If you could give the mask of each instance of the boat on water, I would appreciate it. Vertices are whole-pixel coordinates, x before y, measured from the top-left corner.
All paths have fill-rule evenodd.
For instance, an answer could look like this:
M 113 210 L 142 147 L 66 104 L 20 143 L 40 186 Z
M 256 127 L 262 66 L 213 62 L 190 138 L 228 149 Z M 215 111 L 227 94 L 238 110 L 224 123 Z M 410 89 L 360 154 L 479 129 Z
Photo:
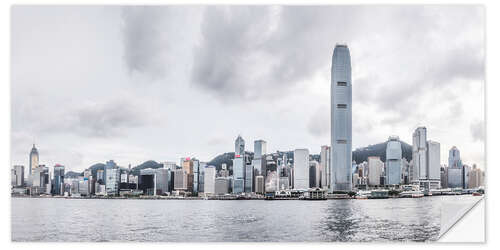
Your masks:
M 370 197 L 371 191 L 361 190 L 357 192 L 355 196 L 355 199 L 368 199 L 369 195 Z
M 351 197 L 347 194 L 332 194 L 327 198 L 332 199 L 351 199 Z
M 405 185 L 401 187 L 403 190 L 399 195 L 400 198 L 420 198 L 425 196 L 424 192 L 421 190 L 419 185 Z M 432 192 L 428 192 L 428 194 L 432 195 Z
M 357 195 L 356 194 L 355 199 L 365 200 L 363 199 L 368 199 L 368 195 Z
M 404 191 L 400 193 L 399 197 L 402 198 L 420 198 L 425 196 L 423 192 L 419 190 L 411 190 L 409 191 Z
M 370 196 L 369 194 L 368 199 L 388 199 L 389 197 L 389 191 L 387 190 L 372 190 Z
M 473 192 L 472 195 L 475 196 L 482 196 L 482 194 L 478 192 Z

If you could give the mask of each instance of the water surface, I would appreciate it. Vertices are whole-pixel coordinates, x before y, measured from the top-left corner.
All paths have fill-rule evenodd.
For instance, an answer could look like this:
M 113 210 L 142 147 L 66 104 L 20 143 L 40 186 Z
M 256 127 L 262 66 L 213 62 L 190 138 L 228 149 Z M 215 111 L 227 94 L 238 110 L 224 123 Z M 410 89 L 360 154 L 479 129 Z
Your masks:
M 154 242 L 259 241 L 316 241 L 432 241 L 438 238 L 440 230 L 440 211 L 442 199 L 461 199 L 459 195 L 452 197 L 426 197 L 418 199 L 345 200 L 306 201 L 294 200 L 267 201 L 263 200 L 138 200 L 34 198 L 12 198 L 12 241 L 150 241 Z

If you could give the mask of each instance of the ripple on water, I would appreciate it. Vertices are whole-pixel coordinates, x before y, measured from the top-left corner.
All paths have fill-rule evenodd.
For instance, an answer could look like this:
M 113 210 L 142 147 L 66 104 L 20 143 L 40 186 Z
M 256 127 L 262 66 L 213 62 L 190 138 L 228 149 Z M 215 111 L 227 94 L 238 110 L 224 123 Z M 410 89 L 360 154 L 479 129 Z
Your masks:
M 440 229 L 440 199 L 401 199 L 379 200 L 332 200 L 315 202 L 299 201 L 236 201 L 142 200 L 82 200 L 78 202 L 66 199 L 44 199 L 12 198 L 12 241 L 170 241 L 174 242 L 241 241 L 283 241 L 287 242 L 310 241 L 428 241 L 437 239 Z

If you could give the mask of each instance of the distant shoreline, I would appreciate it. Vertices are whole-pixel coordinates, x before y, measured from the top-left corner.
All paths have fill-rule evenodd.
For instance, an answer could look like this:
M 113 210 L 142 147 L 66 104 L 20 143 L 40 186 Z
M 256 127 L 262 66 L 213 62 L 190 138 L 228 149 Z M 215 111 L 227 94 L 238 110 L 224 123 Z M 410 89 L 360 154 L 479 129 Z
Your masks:
M 226 197 L 210 197 L 206 198 L 202 197 L 186 197 L 182 198 L 174 197 L 128 197 L 75 197 L 53 196 L 29 196 L 11 195 L 11 198 L 30 198 L 53 199 L 70 199 L 91 200 L 95 199 L 104 200 L 298 200 L 317 201 L 312 199 L 302 199 L 294 197 L 276 198 L 271 199 L 267 199 L 263 197 L 256 198 Z M 318 199 L 321 200 L 358 200 L 354 198 L 345 198 L 341 199 L 335 198 L 328 198 L 326 199 Z M 383 199 L 420 199 L 418 198 L 392 197 L 382 198 Z M 434 195 L 438 197 L 441 196 L 463 196 L 461 195 Z M 471 195 L 469 194 L 462 194 L 465 195 Z M 428 197 L 434 197 L 432 196 L 425 196 Z

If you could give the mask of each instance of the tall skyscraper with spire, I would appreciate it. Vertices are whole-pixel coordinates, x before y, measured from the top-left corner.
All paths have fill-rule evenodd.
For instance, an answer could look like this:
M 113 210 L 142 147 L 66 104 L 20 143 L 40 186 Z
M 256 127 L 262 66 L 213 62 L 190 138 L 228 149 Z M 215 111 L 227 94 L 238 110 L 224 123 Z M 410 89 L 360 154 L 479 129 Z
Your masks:
M 35 145 L 34 143 L 30 153 L 29 159 L 30 163 L 29 168 L 29 175 L 31 176 L 35 169 L 38 167 L 39 163 L 39 156 L 37 148 L 36 149 Z
M 334 50 L 332 58 L 331 79 L 331 160 L 331 169 L 332 167 L 330 191 L 338 190 L 349 191 L 352 189 L 352 179 L 351 175 L 352 159 L 352 93 L 351 70 L 351 64 L 350 53 L 347 45 L 337 44 Z

